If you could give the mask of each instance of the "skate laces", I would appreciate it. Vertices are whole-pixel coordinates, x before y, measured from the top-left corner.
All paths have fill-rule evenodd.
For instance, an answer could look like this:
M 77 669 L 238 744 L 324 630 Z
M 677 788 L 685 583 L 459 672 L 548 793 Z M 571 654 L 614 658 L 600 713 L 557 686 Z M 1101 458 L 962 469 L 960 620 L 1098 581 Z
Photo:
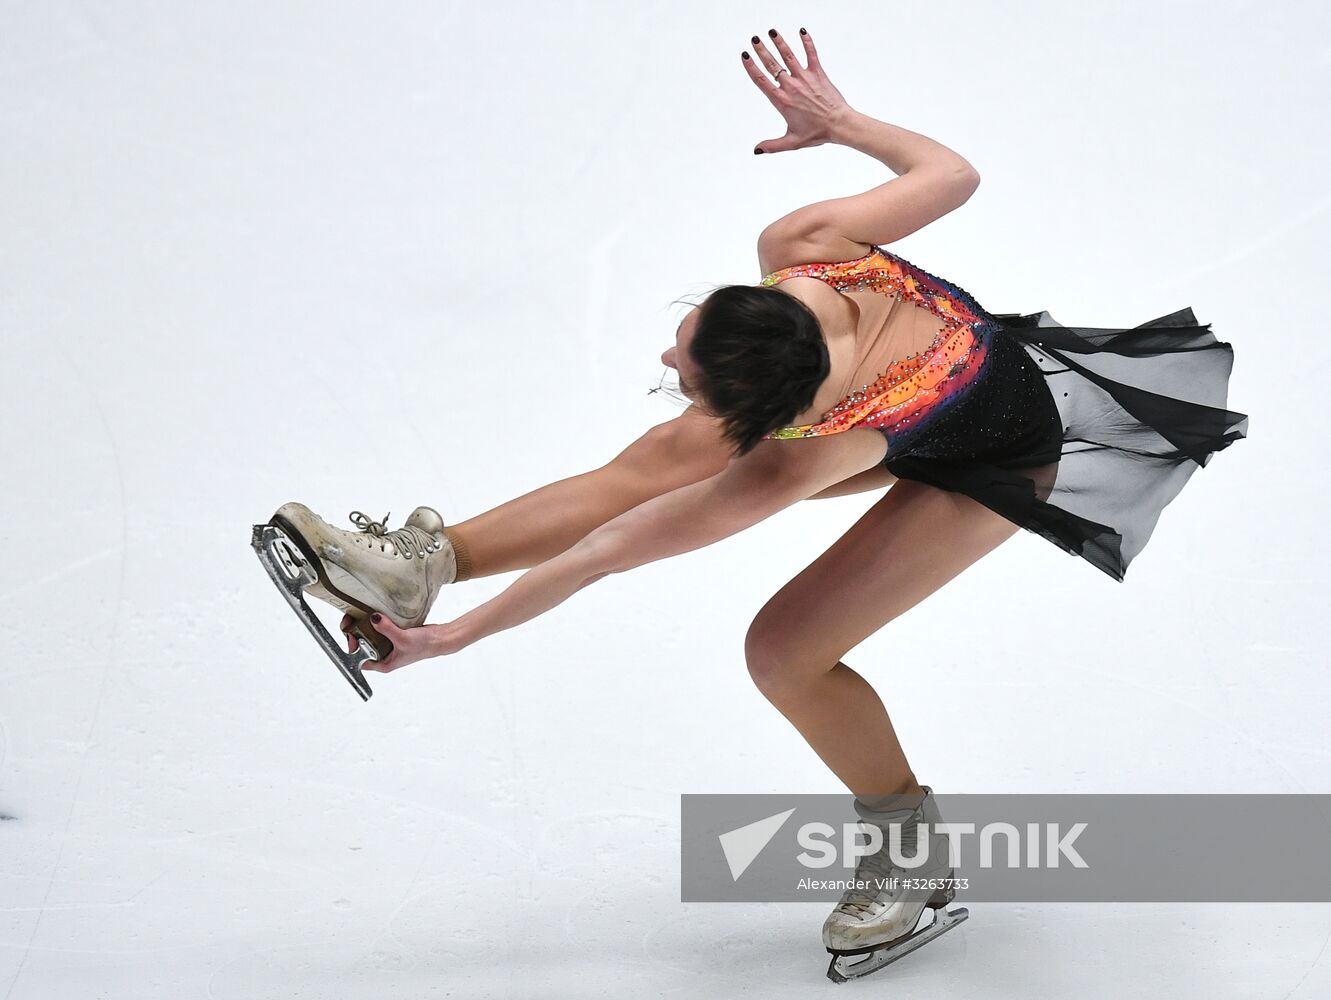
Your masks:
M 856 882 L 865 881 L 869 883 L 864 889 L 853 885 L 846 890 L 836 908 L 852 916 L 859 916 L 867 912 L 879 902 L 879 895 L 888 889 L 880 886 L 877 879 L 889 879 L 892 867 L 886 846 L 876 854 L 862 859 L 856 869 L 854 877 Z
M 862 889 L 855 886 L 848 887 L 835 909 L 854 917 L 859 917 L 881 903 L 880 894 L 892 892 L 890 886 L 880 885 L 878 880 L 887 880 L 896 866 L 891 857 L 888 830 L 883 830 L 884 844 L 875 854 L 864 856 L 857 865 L 854 878 L 856 882 L 862 881 L 869 882 L 868 886 Z M 904 857 L 910 858 L 916 854 L 918 829 L 914 822 L 902 826 L 899 848 Z
M 419 556 L 423 558 L 437 548 L 434 538 L 426 531 L 414 525 L 407 525 L 390 531 L 386 529 L 386 524 L 391 514 L 386 514 L 381 521 L 376 521 L 359 511 L 352 511 L 348 519 L 363 532 L 392 544 L 397 554 L 409 559 Z

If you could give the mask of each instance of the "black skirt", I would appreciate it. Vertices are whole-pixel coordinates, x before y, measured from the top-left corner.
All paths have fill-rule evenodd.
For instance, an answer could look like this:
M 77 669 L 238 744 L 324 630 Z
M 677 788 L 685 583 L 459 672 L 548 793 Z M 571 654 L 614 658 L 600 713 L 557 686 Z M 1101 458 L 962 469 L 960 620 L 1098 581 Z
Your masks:
M 1127 329 L 1063 326 L 1044 311 L 1032 314 L 988 314 L 959 286 L 936 278 L 985 318 L 988 354 L 978 378 L 938 421 L 892 446 L 883 464 L 894 475 L 962 493 L 1122 581 L 1128 566 L 1149 540 L 1163 509 L 1211 455 L 1247 435 L 1248 416 L 1225 408 L 1234 351 L 1186 308 Z

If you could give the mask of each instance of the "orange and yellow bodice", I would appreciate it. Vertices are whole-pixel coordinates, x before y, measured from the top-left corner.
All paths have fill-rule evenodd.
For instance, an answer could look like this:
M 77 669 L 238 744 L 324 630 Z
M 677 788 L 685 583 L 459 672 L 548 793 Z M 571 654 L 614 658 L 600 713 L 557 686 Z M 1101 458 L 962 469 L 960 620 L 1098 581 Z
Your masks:
M 767 274 L 760 283 L 769 287 L 796 275 L 817 278 L 842 291 L 871 290 L 926 308 L 945 325 L 926 349 L 891 363 L 875 381 L 858 389 L 830 408 L 817 423 L 783 427 L 768 433 L 764 439 L 788 439 L 832 434 L 857 426 L 878 429 L 888 437 L 889 450 L 945 412 L 978 377 L 984 366 L 996 322 L 960 287 L 925 271 L 903 259 L 874 245 L 866 255 L 852 261 L 790 265 Z

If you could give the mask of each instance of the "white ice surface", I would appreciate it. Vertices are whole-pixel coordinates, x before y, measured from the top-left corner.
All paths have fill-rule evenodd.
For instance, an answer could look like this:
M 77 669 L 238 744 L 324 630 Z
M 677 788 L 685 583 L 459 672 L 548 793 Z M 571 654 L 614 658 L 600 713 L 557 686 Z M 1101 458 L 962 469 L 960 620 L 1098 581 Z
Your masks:
M 756 609 L 874 502 L 873 494 L 799 505 L 724 543 L 591 586 L 544 617 L 465 651 L 373 680 L 377 696 L 362 705 L 287 611 L 248 548 L 250 525 L 295 498 L 339 522 L 351 508 L 400 518 L 426 502 L 454 523 L 538 486 L 600 465 L 676 407 L 647 393 L 683 308 L 670 300 L 758 276 L 753 242 L 763 225 L 805 203 L 862 191 L 890 177 L 882 164 L 839 146 L 755 158 L 751 146 L 783 131 L 738 61 L 754 31 L 812 29 L 833 80 L 861 110 L 954 145 L 985 178 L 967 206 L 896 247 L 999 311 L 1048 309 L 1063 322 L 1129 325 L 1188 304 L 1238 351 L 1230 402 L 1253 416 L 1249 437 L 1196 474 L 1122 584 L 1024 533 L 847 656 L 881 690 L 920 778 L 945 791 L 1329 791 L 1325 496 L 1326 326 L 1328 11 L 1316 3 L 934 4 L 863 6 L 644 4 L 49 3 L 0 7 L 0 640 L 0 998 L 783 997 L 827 995 L 818 905 L 681 905 L 677 823 L 680 793 L 843 790 L 746 676 L 741 640 Z M 963 927 L 857 988 L 899 997 L 1316 998 L 1331 993 L 1331 907 L 976 904 Z M 445 591 L 431 619 L 445 621 L 502 590 L 511 573 Z

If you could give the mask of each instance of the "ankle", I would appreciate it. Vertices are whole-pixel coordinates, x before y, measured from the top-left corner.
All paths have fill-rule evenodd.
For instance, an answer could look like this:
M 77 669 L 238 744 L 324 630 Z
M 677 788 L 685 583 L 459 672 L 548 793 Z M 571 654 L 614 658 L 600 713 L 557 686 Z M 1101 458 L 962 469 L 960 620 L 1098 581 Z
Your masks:
M 862 806 L 870 811 L 887 811 L 903 808 L 912 808 L 926 797 L 926 789 L 918 783 L 913 774 L 898 783 L 894 789 L 872 794 L 855 795 L 855 799 Z
M 452 547 L 456 558 L 456 573 L 453 583 L 461 582 L 471 578 L 473 574 L 473 567 L 468 546 L 456 528 L 451 526 L 445 526 L 444 532 Z

